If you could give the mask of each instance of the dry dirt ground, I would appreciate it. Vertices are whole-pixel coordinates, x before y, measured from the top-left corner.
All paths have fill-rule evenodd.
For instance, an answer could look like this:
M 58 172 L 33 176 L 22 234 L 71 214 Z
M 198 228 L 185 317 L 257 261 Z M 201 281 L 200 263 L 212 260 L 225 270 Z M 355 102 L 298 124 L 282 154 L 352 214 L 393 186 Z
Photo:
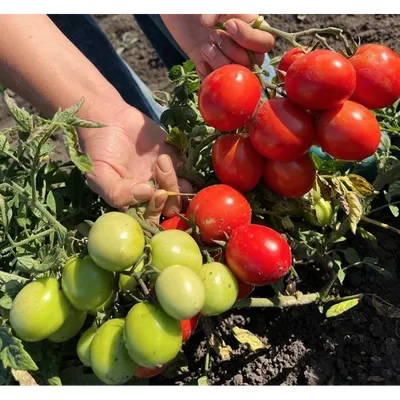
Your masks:
M 210 383 L 220 385 L 324 385 L 356 384 L 360 385 L 383 384 L 396 385 L 400 383 L 400 356 L 398 319 L 380 315 L 368 299 L 338 319 L 326 320 L 315 306 L 284 310 L 254 310 L 230 313 L 224 316 L 223 326 L 233 323 L 257 334 L 269 347 L 258 353 L 249 354 L 245 346 L 239 346 L 231 336 L 226 339 L 235 350 L 233 358 L 230 362 L 222 362 L 212 354 L 210 366 Z M 314 27 L 338 26 L 359 37 L 363 43 L 378 42 L 389 46 L 400 53 L 400 15 L 270 15 L 265 17 L 272 26 L 288 31 L 296 31 Z M 130 15 L 102 15 L 95 16 L 116 47 L 122 51 L 123 57 L 151 89 L 161 90 L 168 88 L 167 71 Z M 397 277 L 400 254 L 399 238 L 377 229 L 376 234 L 381 245 L 373 250 L 360 241 L 352 244 L 361 254 L 379 257 L 382 264 L 392 272 L 394 279 L 389 280 L 369 269 L 358 269 L 348 274 L 344 282 L 344 292 L 376 293 L 392 304 L 400 304 L 400 284 Z M 201 376 L 204 367 L 205 343 L 203 335 L 199 333 L 183 348 L 188 360 L 191 373 L 173 378 L 158 377 L 152 380 L 151 384 L 179 384 L 186 383 Z M 319 285 L 317 272 L 303 269 L 298 273 L 310 275 L 307 286 L 299 289 L 304 291 L 311 290 Z M 4 107 L 0 103 L 0 128 L 10 124 L 10 119 Z M 278 39 L 273 54 L 281 52 L 285 47 L 282 41 Z M 17 100 L 27 108 L 32 107 L 22 100 Z M 383 213 L 382 218 L 389 216 Z

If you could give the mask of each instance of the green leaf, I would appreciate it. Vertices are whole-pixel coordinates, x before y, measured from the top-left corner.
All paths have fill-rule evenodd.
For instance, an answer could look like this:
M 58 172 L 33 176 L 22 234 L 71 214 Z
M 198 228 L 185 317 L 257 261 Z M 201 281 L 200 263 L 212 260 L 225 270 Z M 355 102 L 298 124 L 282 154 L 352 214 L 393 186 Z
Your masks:
M 390 203 L 392 200 L 400 197 L 400 181 L 396 181 L 392 183 L 389 186 L 387 194 L 385 196 L 388 202 Z
M 198 382 L 198 386 L 207 386 L 209 385 L 207 376 L 203 376 L 199 378 L 198 377 L 197 384 Z
M 270 58 L 269 65 L 273 65 L 271 66 L 278 64 L 279 64 L 280 60 L 281 62 L 282 56 L 277 56 L 273 57 L 271 60 Z
M 38 261 L 33 258 L 32 257 L 32 256 L 25 255 L 23 256 L 18 256 L 17 259 L 17 264 L 24 269 L 28 271 L 35 267 L 38 263 Z
M 175 120 L 173 111 L 169 109 L 166 109 L 161 115 L 160 120 L 160 124 L 164 126 L 167 129 L 175 125 Z
M 326 317 L 329 318 L 335 317 L 340 315 L 352 308 L 356 306 L 359 302 L 359 299 L 355 299 L 347 300 L 334 305 L 329 308 L 326 312 Z
M 52 121 L 60 123 L 65 124 L 66 124 L 70 123 L 81 108 L 84 102 L 84 98 L 82 98 L 77 102 L 70 108 L 63 110 L 59 109 L 55 114 Z
M 176 65 L 172 67 L 168 74 L 169 79 L 171 83 L 173 83 L 177 81 L 182 77 L 185 72 L 182 66 L 178 65 Z
M 346 192 L 346 199 L 348 203 L 349 207 L 349 218 L 350 228 L 354 235 L 355 234 L 356 234 L 358 224 L 360 221 L 361 217 L 363 213 L 363 209 L 361 201 L 358 195 L 352 192 L 348 192 L 347 194 Z
M 170 144 L 174 146 L 183 154 L 187 152 L 189 147 L 189 143 L 188 139 L 183 131 L 176 127 L 175 127 L 171 129 L 166 138 L 166 143 Z
M 360 258 L 356 250 L 352 248 L 346 248 L 348 249 L 344 250 L 344 255 L 346 260 L 349 264 L 353 264 L 360 261 Z
M 389 205 L 389 208 L 393 215 L 393 216 L 397 218 L 399 215 L 399 208 L 395 205 Z
M 185 73 L 189 73 L 195 71 L 196 67 L 195 63 L 191 60 L 188 60 L 183 63 L 183 69 Z
M 5 92 L 4 95 L 5 102 L 11 114 L 16 121 L 25 131 L 30 132 L 33 128 L 33 120 L 31 115 L 23 108 L 18 107 L 18 106 L 14 100 L 9 96 L 7 92 Z
M 9 143 L 7 138 L 6 135 L 0 134 L 0 151 L 6 153 L 9 151 Z
M 72 117 L 69 122 L 69 124 L 75 126 L 73 127 L 90 128 L 98 128 L 107 127 L 104 124 L 92 121 L 79 118 L 76 117 Z
M 338 279 L 341 285 L 342 283 L 343 285 L 343 282 L 345 278 L 345 271 L 343 269 L 339 269 L 338 273 L 337 274 Z
M 311 153 L 311 157 L 314 163 L 316 169 L 319 170 L 321 169 L 323 165 L 323 161 L 319 156 L 314 153 Z
M 200 81 L 196 81 L 194 82 L 190 82 L 187 87 L 188 94 L 195 93 L 193 92 L 198 92 L 201 86 L 201 85 Z
M 43 362 L 41 363 L 41 367 L 40 371 L 43 378 L 48 385 L 55 386 L 61 386 L 62 384 L 61 380 L 59 376 L 60 366 L 60 353 L 55 346 L 49 345 L 51 346 L 46 346 L 44 353 Z
M 29 354 L 25 350 L 22 344 L 21 340 L 13 336 L 12 335 L 9 328 L 6 325 L 0 326 L 0 359 L 2 362 L 4 368 L 10 367 L 17 370 L 34 371 L 38 370 L 37 366 Z
M 393 279 L 393 275 L 387 270 L 383 268 L 376 264 L 376 262 L 367 262 L 368 258 L 367 258 L 363 260 L 363 264 L 367 265 L 368 266 L 376 271 L 386 277 L 386 278 Z
M 83 172 L 91 172 L 93 168 L 92 162 L 90 158 L 86 153 L 82 153 L 78 148 L 79 147 L 78 136 L 75 127 L 63 127 L 62 129 L 64 133 L 63 137 L 66 148 L 69 156 L 72 162 Z
M 6 292 L 3 297 L 0 298 L 0 308 L 6 309 L 9 310 L 11 309 L 13 300 L 12 299 Z
M 359 226 L 357 228 L 357 232 L 360 233 L 361 237 L 367 240 L 375 242 L 377 241 L 377 238 L 371 233 L 365 229 Z
M 292 221 L 289 216 L 286 216 L 281 219 L 282 227 L 286 230 L 292 230 L 294 229 L 294 225 Z
M 54 215 L 60 214 L 62 211 L 64 207 L 64 201 L 61 195 L 57 192 L 49 191 L 47 195 L 46 202 L 46 203 Z

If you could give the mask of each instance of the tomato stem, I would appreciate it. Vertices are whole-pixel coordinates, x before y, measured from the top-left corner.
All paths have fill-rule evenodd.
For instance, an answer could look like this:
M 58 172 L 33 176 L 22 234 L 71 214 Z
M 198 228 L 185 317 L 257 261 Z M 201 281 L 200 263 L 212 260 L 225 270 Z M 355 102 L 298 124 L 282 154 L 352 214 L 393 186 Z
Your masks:
M 380 222 L 376 220 L 369 218 L 364 215 L 362 215 L 361 218 L 361 220 L 367 223 L 372 224 L 379 227 L 389 230 L 396 233 L 400 235 L 400 230 L 393 227 L 385 223 Z
M 127 211 L 127 214 L 131 216 L 139 223 L 143 230 L 144 230 L 153 235 L 154 235 L 160 232 L 159 229 L 156 228 L 152 226 L 147 223 L 140 217 L 139 216 L 135 208 L 134 207 L 130 207 Z

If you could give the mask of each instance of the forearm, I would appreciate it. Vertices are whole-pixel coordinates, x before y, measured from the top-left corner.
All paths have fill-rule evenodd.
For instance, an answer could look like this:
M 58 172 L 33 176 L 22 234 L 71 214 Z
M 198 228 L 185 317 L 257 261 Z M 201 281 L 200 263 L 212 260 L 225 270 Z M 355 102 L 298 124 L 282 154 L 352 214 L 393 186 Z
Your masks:
M 67 108 L 84 96 L 85 102 L 80 114 L 82 118 L 94 119 L 104 115 L 104 111 L 110 108 L 118 108 L 123 102 L 117 91 L 106 80 L 95 67 L 63 34 L 46 15 L 0 15 L 0 82 L 8 87 L 36 106 L 44 114 L 50 116 L 59 108 Z

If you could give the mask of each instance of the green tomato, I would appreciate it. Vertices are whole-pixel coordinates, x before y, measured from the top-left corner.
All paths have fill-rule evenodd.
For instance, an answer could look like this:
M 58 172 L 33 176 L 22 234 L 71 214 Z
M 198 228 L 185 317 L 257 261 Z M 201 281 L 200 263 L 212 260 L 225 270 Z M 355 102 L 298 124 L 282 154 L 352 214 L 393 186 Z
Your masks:
M 304 213 L 306 220 L 312 224 L 312 225 L 322 227 L 328 225 L 331 221 L 333 217 L 333 211 L 332 206 L 330 202 L 321 198 L 314 203 L 315 215 L 309 212 L 305 211 Z
M 166 267 L 174 265 L 181 265 L 189 268 L 197 273 L 200 269 L 202 265 L 202 255 L 199 247 L 194 239 L 187 233 L 183 231 L 173 229 L 160 232 L 153 236 L 150 241 L 150 245 L 152 250 L 152 265 L 161 271 L 165 269 Z
M 58 343 L 64 342 L 69 340 L 77 335 L 84 324 L 87 316 L 87 312 L 85 311 L 79 310 L 72 306 L 71 306 L 67 318 L 62 326 L 58 330 L 48 337 L 48 340 Z
M 145 242 L 145 238 L 144 233 L 139 223 L 132 217 L 126 213 L 118 212 L 109 212 L 99 217 L 91 228 L 89 233 L 87 246 L 89 254 L 97 265 L 106 270 L 113 271 L 121 271 L 125 270 L 134 264 L 140 257 L 143 253 Z
M 121 318 L 116 318 L 107 321 L 99 328 L 92 341 L 90 347 L 90 360 L 92 369 L 95 375 L 103 382 L 110 385 L 120 385 L 125 383 L 133 377 L 139 366 L 131 359 L 125 346 L 123 336 L 125 320 Z
M 105 302 L 110 296 L 113 290 L 114 273 L 105 270 L 96 265 L 89 255 L 82 258 L 74 256 L 67 261 L 62 276 L 62 289 L 65 295 L 75 308 L 86 311 L 94 310 Z
M 197 274 L 187 267 L 177 265 L 175 266 L 170 266 L 163 270 L 156 280 L 155 289 L 157 299 L 161 306 L 168 315 L 178 320 L 190 319 L 199 313 L 203 306 L 205 301 L 205 291 L 203 283 Z
M 88 315 L 89 314 L 93 316 L 97 316 L 97 313 L 100 312 L 104 312 L 110 309 L 113 304 L 113 300 L 115 295 L 114 291 L 113 291 L 107 300 L 95 309 L 88 311 Z
M 168 363 L 176 357 L 180 350 L 182 343 L 182 334 L 180 321 L 171 317 L 163 311 L 160 305 L 154 305 L 147 302 L 143 302 L 135 305 L 131 308 L 126 318 L 124 334 L 125 344 L 128 350 L 130 357 L 139 365 L 150 369 Z
M 10 323 L 17 336 L 21 339 L 27 342 L 37 342 L 45 339 L 61 328 L 68 316 L 71 306 L 66 297 L 60 289 L 59 282 L 54 278 L 43 278 L 29 283 L 18 293 L 13 302 L 10 312 Z
M 120 273 L 119 282 L 119 289 L 123 291 L 128 291 L 132 292 L 136 289 L 137 283 L 136 279 L 133 277 L 127 275 L 121 274 Z M 141 261 L 135 270 L 135 273 L 140 273 L 143 269 L 144 265 L 144 261 Z M 125 271 L 130 272 L 131 268 L 129 268 Z
M 203 266 L 200 272 L 200 276 L 204 284 L 206 296 L 204 305 L 200 313 L 207 316 L 213 316 L 218 315 L 230 309 L 236 300 L 239 292 L 238 280 L 227 266 L 218 262 L 213 262 L 203 265 Z
M 96 327 L 95 326 L 91 326 L 85 331 L 79 339 L 76 348 L 77 353 L 78 357 L 82 363 L 84 365 L 87 367 L 91 367 L 90 354 L 90 349 L 92 341 L 97 331 Z

